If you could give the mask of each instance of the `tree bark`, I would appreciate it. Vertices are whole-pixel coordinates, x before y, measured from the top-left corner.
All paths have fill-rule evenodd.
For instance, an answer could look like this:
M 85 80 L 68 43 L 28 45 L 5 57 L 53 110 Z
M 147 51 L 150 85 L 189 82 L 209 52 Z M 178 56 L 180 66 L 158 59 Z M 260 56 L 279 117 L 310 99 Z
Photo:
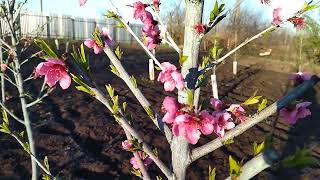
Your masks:
M 203 10 L 204 0 L 186 0 L 185 30 L 184 43 L 183 55 L 189 58 L 183 63 L 181 71 L 185 78 L 189 72 L 189 70 L 193 68 L 197 68 L 200 45 L 201 38 L 196 33 L 194 30 L 195 25 L 202 22 L 202 16 Z M 180 180 L 184 180 L 186 176 L 186 172 L 187 168 L 190 163 L 190 149 L 189 144 L 183 136 L 174 137 L 171 144 L 172 158 L 173 171 L 175 175 L 175 179 Z M 188 101 L 187 92 L 186 90 L 177 92 L 179 96 L 178 99 L 179 103 L 183 104 L 187 104 Z

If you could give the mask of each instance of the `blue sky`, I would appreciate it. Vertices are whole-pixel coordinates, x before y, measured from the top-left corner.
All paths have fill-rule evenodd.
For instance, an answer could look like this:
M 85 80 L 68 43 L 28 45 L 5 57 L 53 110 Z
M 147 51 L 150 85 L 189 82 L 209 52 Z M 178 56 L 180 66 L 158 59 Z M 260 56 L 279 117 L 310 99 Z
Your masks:
M 108 8 L 107 4 L 108 0 L 88 0 L 87 4 L 83 7 L 79 7 L 78 0 L 43 0 L 44 8 L 44 12 L 49 13 L 53 13 L 60 14 L 69 15 L 77 17 L 96 18 L 102 18 L 102 15 Z M 270 6 L 262 5 L 259 0 L 245 0 L 241 7 L 254 11 L 261 11 L 263 15 L 262 19 L 265 20 L 271 19 L 273 7 L 283 6 L 284 12 L 289 14 L 296 11 L 297 8 L 301 7 L 304 1 L 302 0 L 274 0 L 275 3 Z M 132 20 L 132 8 L 125 6 L 138 0 L 113 0 L 113 3 L 121 10 L 122 16 L 129 20 Z M 164 14 L 172 9 L 176 3 L 182 1 L 182 7 L 184 4 L 184 0 L 161 0 L 162 3 L 161 8 L 162 14 Z M 29 0 L 29 1 L 26 7 L 28 10 L 35 11 L 40 11 L 40 0 Z M 205 0 L 205 17 L 207 17 L 215 1 L 213 0 Z M 233 7 L 236 0 L 225 0 L 228 9 Z M 287 2 L 290 1 L 290 3 Z

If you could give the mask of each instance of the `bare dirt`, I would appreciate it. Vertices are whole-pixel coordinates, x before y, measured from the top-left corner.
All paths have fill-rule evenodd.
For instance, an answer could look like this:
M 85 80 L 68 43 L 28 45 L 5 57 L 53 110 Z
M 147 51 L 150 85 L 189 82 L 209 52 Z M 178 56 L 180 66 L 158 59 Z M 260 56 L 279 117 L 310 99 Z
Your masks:
M 126 139 L 124 133 L 104 106 L 86 94 L 71 88 L 65 91 L 58 88 L 40 104 L 31 109 L 31 114 L 35 136 L 38 157 L 48 156 L 51 169 L 55 174 L 59 174 L 64 179 L 80 180 L 117 179 L 138 179 L 130 173 L 129 159 L 132 155 L 128 152 L 122 151 L 121 142 Z M 235 78 L 232 74 L 232 67 L 230 62 L 223 65 L 218 69 L 219 92 L 222 100 L 235 103 L 242 102 L 251 95 L 254 90 L 259 90 L 259 94 L 267 98 L 269 104 L 274 102 L 292 87 L 288 82 L 288 72 L 294 72 L 292 67 L 285 64 L 265 63 L 264 59 L 246 59 L 240 61 L 239 73 Z M 122 100 L 126 100 L 129 104 L 128 109 L 134 116 L 134 126 L 138 128 L 145 141 L 157 148 L 161 159 L 168 165 L 171 157 L 168 144 L 162 134 L 157 130 L 135 98 L 123 82 L 109 71 L 109 61 L 101 55 L 99 56 L 91 55 L 92 72 L 99 86 L 110 84 L 116 89 L 116 93 L 120 95 Z M 235 143 L 227 145 L 200 159 L 189 167 L 187 179 L 207 179 L 208 164 L 217 168 L 217 180 L 226 178 L 229 174 L 228 157 L 230 155 L 239 160 L 249 161 L 253 156 L 252 145 L 254 141 L 262 142 L 266 133 L 270 132 L 272 117 L 254 127 L 235 139 Z M 274 145 L 278 152 L 284 155 L 294 152 L 296 147 L 313 147 L 313 154 L 320 160 L 319 138 L 320 134 L 320 107 L 318 103 L 319 98 L 320 86 L 318 85 L 306 95 L 306 99 L 312 102 L 312 116 L 299 122 L 296 126 L 290 127 L 280 120 L 275 131 L 275 141 Z M 162 84 L 147 80 L 148 58 L 142 51 L 134 49 L 125 49 L 122 61 L 128 72 L 138 78 L 138 86 L 159 112 L 164 96 L 175 94 L 164 93 Z M 0 179 L 30 179 L 30 159 L 18 144 L 10 137 L 0 134 Z M 294 169 L 272 168 L 261 173 L 256 179 L 320 179 L 320 169 L 318 165 L 302 169 Z M 175 53 L 163 51 L 157 55 L 161 61 L 177 62 L 178 57 Z M 39 90 L 41 80 L 37 79 L 29 86 L 31 93 L 36 94 Z M 11 108 L 15 110 L 17 114 L 22 115 L 17 106 L 19 100 L 13 97 L 9 102 Z M 149 169 L 154 179 L 156 175 L 165 176 L 153 164 Z M 201 145 L 215 138 L 215 135 L 201 138 L 197 146 Z M 33 65 L 23 70 L 25 74 L 32 71 L 32 67 L 38 63 L 40 59 L 33 59 Z M 204 97 L 210 97 L 210 84 L 202 92 Z M 12 122 L 12 128 L 18 130 L 22 128 L 19 124 Z M 255 110 L 248 110 L 253 114 Z M 9 94 L 14 95 L 10 90 Z

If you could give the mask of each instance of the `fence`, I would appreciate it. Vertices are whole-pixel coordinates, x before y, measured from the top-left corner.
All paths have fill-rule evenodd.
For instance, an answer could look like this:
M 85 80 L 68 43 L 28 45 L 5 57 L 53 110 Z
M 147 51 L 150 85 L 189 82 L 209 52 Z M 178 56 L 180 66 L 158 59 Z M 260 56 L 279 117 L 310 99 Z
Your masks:
M 19 23 L 20 27 L 18 34 L 21 36 L 35 36 L 44 38 L 77 40 L 81 40 L 85 39 L 90 38 L 96 27 L 106 27 L 109 29 L 110 33 L 114 40 L 121 43 L 134 43 L 134 39 L 132 39 L 132 36 L 128 33 L 124 29 L 115 27 L 116 23 L 113 19 L 95 19 L 74 17 L 65 15 L 50 14 L 46 15 L 41 13 L 29 12 L 25 12 L 20 15 Z M 9 28 L 3 20 L 0 20 L 0 26 L 2 35 L 9 33 Z M 139 37 L 142 35 L 141 31 L 142 25 L 136 24 L 132 24 L 130 25 L 133 30 Z

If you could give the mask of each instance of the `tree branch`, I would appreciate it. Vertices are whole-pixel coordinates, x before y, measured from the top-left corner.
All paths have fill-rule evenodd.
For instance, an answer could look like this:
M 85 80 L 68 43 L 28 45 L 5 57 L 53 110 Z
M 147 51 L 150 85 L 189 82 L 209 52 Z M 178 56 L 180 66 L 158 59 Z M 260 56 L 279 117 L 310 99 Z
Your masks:
M 150 103 L 142 93 L 138 87 L 132 82 L 129 75 L 125 69 L 122 65 L 120 61 L 116 56 L 112 50 L 111 51 L 110 47 L 106 46 L 104 49 L 104 51 L 109 58 L 111 62 L 115 67 L 118 71 L 120 76 L 124 81 L 137 99 L 143 108 L 146 110 L 146 108 L 151 108 L 151 104 Z M 170 129 L 162 120 L 162 119 L 159 114 L 157 114 L 155 110 L 151 109 L 153 111 L 154 117 L 150 117 L 154 123 L 165 135 L 169 143 L 170 143 L 172 138 L 172 134 Z
M 24 121 L 22 120 L 18 117 L 12 112 L 1 102 L 0 101 L 0 106 L 12 117 L 17 121 L 22 124 L 24 125 Z
M 253 117 L 249 118 L 246 122 L 241 124 L 237 126 L 233 129 L 227 132 L 224 137 L 220 138 L 217 138 L 206 144 L 197 148 L 193 149 L 191 153 L 191 159 L 190 163 L 191 163 L 198 159 L 223 146 L 223 143 L 234 138 L 235 137 L 240 135 L 252 127 L 270 116 L 275 113 L 279 110 L 283 108 L 291 102 L 302 96 L 306 91 L 312 88 L 315 84 L 319 82 L 319 78 L 315 76 L 313 76 L 310 81 L 306 81 L 291 91 L 285 96 L 265 109 L 259 113 L 255 114 Z

